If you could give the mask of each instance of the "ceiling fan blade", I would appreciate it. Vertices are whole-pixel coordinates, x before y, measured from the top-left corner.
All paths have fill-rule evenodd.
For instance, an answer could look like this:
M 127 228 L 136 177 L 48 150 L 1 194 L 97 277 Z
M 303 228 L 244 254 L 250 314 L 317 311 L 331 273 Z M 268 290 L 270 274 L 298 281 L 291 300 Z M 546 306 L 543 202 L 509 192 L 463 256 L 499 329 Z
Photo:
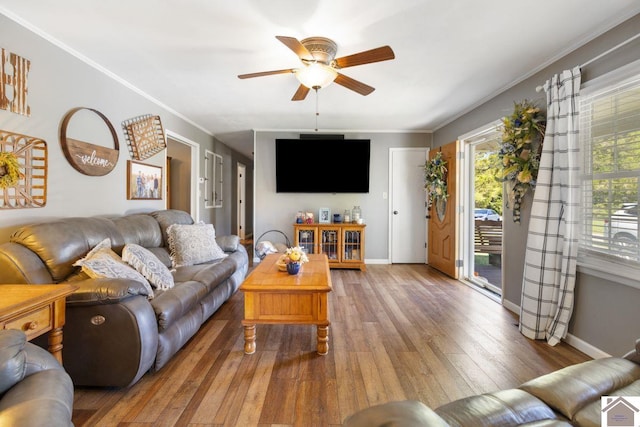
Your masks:
M 346 76 L 342 74 L 338 73 L 338 75 L 334 81 L 335 83 L 354 91 L 364 96 L 365 96 L 373 92 L 376 89 L 352 78 Z
M 301 84 L 292 98 L 292 101 L 301 101 L 305 99 L 310 90 L 309 88 Z
M 392 49 L 388 46 L 385 46 L 373 49 L 335 59 L 335 66 L 338 68 L 342 68 L 389 60 L 394 59 L 395 55 Z
M 284 36 L 276 36 L 276 38 L 284 44 L 295 53 L 301 59 L 310 61 L 314 61 L 314 57 L 304 45 L 298 40 L 296 38 Z
M 245 74 L 238 75 L 238 78 L 243 79 L 272 75 L 279 74 L 293 73 L 295 69 L 283 69 L 281 70 L 277 70 L 261 72 Z

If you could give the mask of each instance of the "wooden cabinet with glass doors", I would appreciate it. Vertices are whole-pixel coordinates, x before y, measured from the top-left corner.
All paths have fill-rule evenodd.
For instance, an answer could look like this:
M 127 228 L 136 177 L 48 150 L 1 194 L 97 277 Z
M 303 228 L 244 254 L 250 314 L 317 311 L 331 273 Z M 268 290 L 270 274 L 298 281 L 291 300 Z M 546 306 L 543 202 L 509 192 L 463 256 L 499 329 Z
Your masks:
M 348 223 L 336 223 L 332 224 L 294 224 L 294 240 L 296 246 L 301 246 L 308 254 L 317 253 L 323 253 L 327 255 L 330 268 L 344 268 L 359 269 L 364 272 L 366 268 L 364 261 L 364 250 L 365 244 L 364 237 L 364 231 L 365 225 L 361 225 Z

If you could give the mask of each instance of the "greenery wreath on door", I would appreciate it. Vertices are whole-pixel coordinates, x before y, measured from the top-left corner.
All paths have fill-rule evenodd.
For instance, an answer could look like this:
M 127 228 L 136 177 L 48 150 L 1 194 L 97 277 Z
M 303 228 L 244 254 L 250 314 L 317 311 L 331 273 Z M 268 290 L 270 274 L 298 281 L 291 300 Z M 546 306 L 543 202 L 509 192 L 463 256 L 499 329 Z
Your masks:
M 18 184 L 20 177 L 20 164 L 16 155 L 11 152 L 0 152 L 0 189 L 4 189 L 15 186 Z
M 424 188 L 428 195 L 428 208 L 430 209 L 434 202 L 434 201 L 439 200 L 446 201 L 448 197 L 447 184 L 447 161 L 442 158 L 442 153 L 440 150 L 431 160 L 427 160 L 424 167 L 425 179 L 425 184 Z
M 539 169 L 539 165 L 546 122 L 544 114 L 531 102 L 525 100 L 515 104 L 513 113 L 503 119 L 502 141 L 498 155 L 499 167 L 502 171 L 500 176 L 501 180 L 507 182 L 507 207 L 513 208 L 513 221 L 520 224 L 521 208 L 525 194 L 531 189 L 535 189 Z

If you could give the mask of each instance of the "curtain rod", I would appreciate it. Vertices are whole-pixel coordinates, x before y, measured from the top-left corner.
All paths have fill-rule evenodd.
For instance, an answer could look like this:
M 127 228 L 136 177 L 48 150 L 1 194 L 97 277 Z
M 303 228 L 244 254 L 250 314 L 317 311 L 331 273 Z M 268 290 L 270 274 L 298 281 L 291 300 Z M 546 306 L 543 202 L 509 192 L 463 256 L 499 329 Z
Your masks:
M 631 42 L 640 37 L 640 33 L 637 34 L 622 42 L 606 51 L 587 61 L 580 66 L 581 69 L 604 57 L 626 45 Z M 545 88 L 541 85 L 536 87 L 536 92 L 540 92 Z

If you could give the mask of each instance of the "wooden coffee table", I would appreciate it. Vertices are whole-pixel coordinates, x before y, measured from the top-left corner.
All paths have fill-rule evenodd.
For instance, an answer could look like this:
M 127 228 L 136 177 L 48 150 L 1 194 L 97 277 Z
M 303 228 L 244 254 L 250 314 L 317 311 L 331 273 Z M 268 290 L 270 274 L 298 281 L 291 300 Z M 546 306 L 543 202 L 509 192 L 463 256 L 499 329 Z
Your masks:
M 272 254 L 265 257 L 246 279 L 240 287 L 245 299 L 244 334 L 245 341 L 244 350 L 246 354 L 253 354 L 256 350 L 256 324 L 290 324 L 317 325 L 317 353 L 323 355 L 328 354 L 328 332 L 330 323 L 328 312 L 328 294 L 332 289 L 328 260 L 325 254 L 310 254 L 308 263 L 303 264 L 300 271 L 297 275 L 290 275 L 286 272 L 279 271 L 276 263 L 280 254 Z

